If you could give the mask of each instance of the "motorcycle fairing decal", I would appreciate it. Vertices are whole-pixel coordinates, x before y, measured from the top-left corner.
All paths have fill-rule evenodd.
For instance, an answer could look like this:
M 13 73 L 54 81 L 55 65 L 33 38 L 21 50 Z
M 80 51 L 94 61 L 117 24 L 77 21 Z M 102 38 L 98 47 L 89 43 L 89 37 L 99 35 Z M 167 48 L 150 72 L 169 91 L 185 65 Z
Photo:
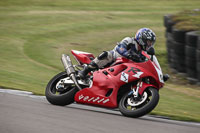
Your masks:
M 157 72 L 159 80 L 161 83 L 164 83 L 163 76 L 163 74 L 159 63 L 156 57 L 157 56 L 153 56 L 153 63 L 154 61 L 153 65 L 155 68 Z
M 133 77 L 140 78 L 140 76 L 144 73 L 142 72 L 138 72 L 134 75 L 133 76 Z
M 123 72 L 122 73 L 120 79 L 120 80 L 125 82 L 128 83 L 128 81 L 129 75 Z
M 79 94 L 79 98 L 78 96 L 79 100 L 81 100 L 91 102 L 96 103 L 94 102 L 101 103 L 102 102 L 104 104 L 108 102 L 109 101 L 111 101 L 107 98 L 94 97 L 84 96 L 82 93 L 80 96 Z
M 132 72 L 135 74 L 131 76 L 134 76 L 132 77 L 140 78 L 140 77 L 143 73 L 141 70 L 135 67 L 130 67 L 132 68 L 128 70 L 129 73 Z
M 141 71 L 141 70 L 135 67 L 130 67 L 132 68 L 127 71 L 129 72 L 133 72 L 134 74 L 138 74 L 136 73 Z
M 90 53 L 81 51 L 75 50 L 71 50 L 76 54 L 92 54 Z
M 160 70 L 153 64 L 155 68 L 158 75 L 159 81 L 162 83 L 164 83 L 162 71 Z

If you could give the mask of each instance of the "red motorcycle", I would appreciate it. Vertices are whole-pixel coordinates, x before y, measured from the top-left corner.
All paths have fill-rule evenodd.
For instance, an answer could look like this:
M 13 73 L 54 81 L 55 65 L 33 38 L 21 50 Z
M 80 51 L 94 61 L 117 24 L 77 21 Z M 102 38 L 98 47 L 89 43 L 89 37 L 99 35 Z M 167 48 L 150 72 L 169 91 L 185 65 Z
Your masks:
M 109 66 L 90 73 L 84 80 L 78 77 L 78 71 L 93 60 L 94 56 L 90 53 L 83 52 L 74 50 L 71 51 L 78 63 L 78 65 L 72 65 L 71 58 L 67 55 L 63 54 L 61 59 L 65 69 L 65 71 L 58 74 L 51 79 L 47 85 L 45 94 L 47 99 L 51 104 L 58 105 L 62 106 L 70 104 L 74 102 L 81 104 L 86 104 L 95 106 L 99 106 L 107 108 L 119 108 L 119 110 L 124 116 L 133 117 L 139 117 L 144 115 L 150 112 L 155 108 L 158 103 L 159 99 L 159 89 L 163 87 L 164 83 L 169 77 L 168 75 L 163 75 L 159 64 L 155 55 L 154 48 L 150 48 L 147 53 L 143 51 L 142 53 L 145 57 L 143 61 L 137 62 L 133 60 L 121 57 L 117 59 L 114 63 Z

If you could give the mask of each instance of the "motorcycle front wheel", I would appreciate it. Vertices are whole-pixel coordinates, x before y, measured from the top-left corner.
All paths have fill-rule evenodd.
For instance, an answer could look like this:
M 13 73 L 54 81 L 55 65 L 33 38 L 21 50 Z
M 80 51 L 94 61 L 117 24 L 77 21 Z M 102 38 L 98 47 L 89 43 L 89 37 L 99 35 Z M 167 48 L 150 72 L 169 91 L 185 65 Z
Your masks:
M 68 77 L 67 73 L 66 72 L 62 72 L 58 74 L 51 79 L 47 85 L 45 93 L 46 98 L 51 104 L 63 106 L 70 104 L 74 102 L 74 97 L 76 93 L 78 90 L 73 84 L 65 85 L 64 85 L 63 89 L 59 89 L 57 88 L 58 82 L 64 78 Z
M 134 100 L 134 98 L 132 94 L 126 93 L 121 99 L 119 103 L 119 109 L 120 111 L 124 116 L 137 118 L 149 113 L 150 112 L 155 108 L 159 101 L 159 94 L 157 89 L 152 87 L 150 87 L 146 89 L 143 94 L 139 100 Z

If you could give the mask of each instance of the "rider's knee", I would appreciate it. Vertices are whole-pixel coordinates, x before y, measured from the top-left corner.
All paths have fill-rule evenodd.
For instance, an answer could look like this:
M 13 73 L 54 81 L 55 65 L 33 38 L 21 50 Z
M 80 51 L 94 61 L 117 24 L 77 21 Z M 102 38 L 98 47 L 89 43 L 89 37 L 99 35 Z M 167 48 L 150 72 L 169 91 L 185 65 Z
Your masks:
M 103 53 L 101 53 L 98 57 L 97 56 L 98 60 L 103 60 L 107 58 L 108 56 L 108 52 L 107 51 L 103 51 Z

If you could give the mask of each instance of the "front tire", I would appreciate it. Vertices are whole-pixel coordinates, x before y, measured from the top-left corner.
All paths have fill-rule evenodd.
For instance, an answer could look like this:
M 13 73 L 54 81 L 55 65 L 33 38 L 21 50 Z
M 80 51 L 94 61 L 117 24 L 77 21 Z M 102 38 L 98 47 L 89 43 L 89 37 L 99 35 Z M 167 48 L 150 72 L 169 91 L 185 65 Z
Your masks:
M 74 102 L 74 97 L 77 91 L 78 91 L 76 87 L 73 85 L 66 85 L 64 90 L 63 88 L 63 91 L 59 91 L 58 93 L 58 90 L 56 88 L 56 84 L 62 79 L 68 77 L 67 73 L 66 72 L 62 72 L 58 74 L 51 79 L 48 84 L 46 88 L 45 94 L 46 96 L 46 98 L 51 104 L 63 106 L 70 104 Z
M 127 95 L 130 93 L 126 93 L 121 99 L 119 103 L 119 109 L 120 111 L 124 116 L 137 118 L 149 113 L 150 112 L 155 108 L 159 101 L 159 94 L 157 89 L 150 87 L 144 91 L 143 96 L 142 96 L 140 101 L 136 101 L 132 100 L 132 103 L 130 99 L 132 99 L 133 95 Z

